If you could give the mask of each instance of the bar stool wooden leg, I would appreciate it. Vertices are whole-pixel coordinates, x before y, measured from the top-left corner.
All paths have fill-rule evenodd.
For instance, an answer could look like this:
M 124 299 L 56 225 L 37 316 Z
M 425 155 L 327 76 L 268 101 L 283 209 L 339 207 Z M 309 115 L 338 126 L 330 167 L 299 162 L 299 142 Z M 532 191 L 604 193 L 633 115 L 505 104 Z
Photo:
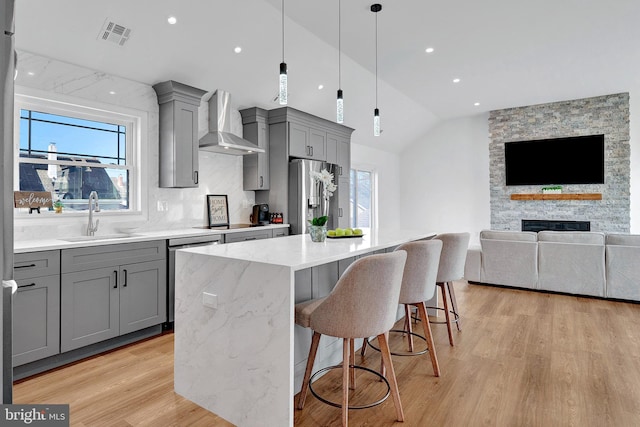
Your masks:
M 394 369 L 388 344 L 388 332 L 384 334 L 378 335 L 378 340 L 380 347 L 383 362 L 388 369 L 389 374 L 388 374 L 387 378 L 390 384 L 392 398 L 393 398 L 397 416 L 397 421 L 404 422 L 404 416 Z
M 405 331 L 408 331 L 408 346 L 409 352 L 413 352 L 414 350 L 414 344 L 412 332 L 411 317 L 411 310 L 410 305 L 406 304 L 404 305 L 405 309 Z
M 431 327 L 430 326 L 430 322 L 426 321 L 422 322 L 426 340 L 433 368 L 434 374 L 436 377 L 440 377 L 440 370 L 432 335 Z M 421 317 L 425 319 L 427 318 L 426 310 L 426 306 L 424 302 L 417 304 L 418 311 Z
M 342 410 L 342 423 L 343 427 L 348 427 L 348 409 L 349 387 L 350 367 L 349 369 L 350 349 L 350 339 L 346 338 L 343 338 L 343 382 L 342 389 L 343 387 Z
M 320 333 L 314 331 L 308 359 L 300 393 L 298 398 L 297 409 L 303 409 L 306 398 L 308 391 L 309 386 L 309 382 L 313 367 L 319 343 L 321 335 Z
M 450 345 L 454 347 L 454 341 L 450 316 L 450 310 L 446 293 L 445 289 L 445 285 L 446 284 L 442 283 L 437 285 L 441 288 L 444 308 L 447 327 L 449 337 Z
M 363 357 L 365 356 L 368 343 L 368 338 L 364 338 L 363 343 L 361 349 L 361 356 Z
M 446 284 L 449 294 L 453 311 L 455 314 L 456 324 L 458 331 L 461 331 L 461 321 L 457 305 L 453 283 L 454 282 L 447 282 Z
M 353 338 L 349 340 L 350 354 L 349 354 L 350 376 L 350 385 L 352 390 L 356 390 L 356 386 L 355 369 L 353 366 L 355 366 L 355 341 Z

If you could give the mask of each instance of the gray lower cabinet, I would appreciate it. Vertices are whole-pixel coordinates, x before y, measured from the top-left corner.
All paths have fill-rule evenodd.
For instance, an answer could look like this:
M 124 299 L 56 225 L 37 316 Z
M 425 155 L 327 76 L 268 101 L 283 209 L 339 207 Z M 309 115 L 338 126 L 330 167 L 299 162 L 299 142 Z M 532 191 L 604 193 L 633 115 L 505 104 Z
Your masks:
M 62 250 L 61 301 L 61 351 L 68 351 L 166 322 L 166 241 L 156 241 Z
M 339 190 L 337 193 L 338 201 L 337 199 L 338 207 L 338 222 L 337 227 L 344 228 L 350 228 L 350 212 L 348 211 L 350 206 L 350 181 L 349 176 L 338 179 L 338 186 Z
M 18 290 L 13 302 L 13 330 L 12 335 L 13 339 L 12 366 L 18 366 L 60 353 L 60 325 L 59 321 L 60 311 L 60 251 L 45 251 L 31 253 L 16 254 L 14 260 L 14 276 L 18 285 Z

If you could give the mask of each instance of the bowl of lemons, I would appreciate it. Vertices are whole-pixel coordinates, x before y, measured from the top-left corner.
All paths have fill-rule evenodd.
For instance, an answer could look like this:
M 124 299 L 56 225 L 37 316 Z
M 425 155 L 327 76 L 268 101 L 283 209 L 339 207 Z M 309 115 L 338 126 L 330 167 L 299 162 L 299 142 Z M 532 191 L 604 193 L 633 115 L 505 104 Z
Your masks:
M 335 228 L 337 229 L 327 230 L 327 238 L 358 238 L 363 236 L 363 231 L 358 228 L 353 229 L 351 228 Z

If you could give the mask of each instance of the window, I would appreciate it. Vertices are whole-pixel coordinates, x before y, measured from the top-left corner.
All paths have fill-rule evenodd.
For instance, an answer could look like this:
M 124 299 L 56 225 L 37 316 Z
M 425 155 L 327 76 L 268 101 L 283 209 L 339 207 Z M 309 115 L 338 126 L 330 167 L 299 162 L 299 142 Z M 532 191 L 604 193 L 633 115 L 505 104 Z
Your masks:
M 351 169 L 350 174 L 350 183 L 351 187 L 350 194 L 350 208 L 351 228 L 372 228 L 375 224 L 374 208 L 375 204 L 374 177 L 374 172 L 370 170 Z
M 66 212 L 88 210 L 88 199 L 91 192 L 96 191 L 99 197 L 101 210 L 126 211 L 133 210 L 135 165 L 132 145 L 136 118 L 116 113 L 78 106 L 45 101 L 31 103 L 18 97 L 16 104 L 19 109 L 19 140 L 18 175 L 20 191 L 46 191 L 52 193 L 53 201 L 60 200 Z

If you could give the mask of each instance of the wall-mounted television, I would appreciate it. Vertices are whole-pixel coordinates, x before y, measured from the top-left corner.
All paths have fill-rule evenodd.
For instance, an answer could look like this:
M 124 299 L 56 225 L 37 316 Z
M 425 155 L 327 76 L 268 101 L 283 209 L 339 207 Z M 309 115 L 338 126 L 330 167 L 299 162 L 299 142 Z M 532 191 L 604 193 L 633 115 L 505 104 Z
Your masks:
M 505 143 L 505 170 L 507 186 L 523 185 L 572 184 L 604 184 L 604 134 L 584 136 L 509 142 Z

